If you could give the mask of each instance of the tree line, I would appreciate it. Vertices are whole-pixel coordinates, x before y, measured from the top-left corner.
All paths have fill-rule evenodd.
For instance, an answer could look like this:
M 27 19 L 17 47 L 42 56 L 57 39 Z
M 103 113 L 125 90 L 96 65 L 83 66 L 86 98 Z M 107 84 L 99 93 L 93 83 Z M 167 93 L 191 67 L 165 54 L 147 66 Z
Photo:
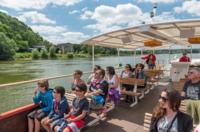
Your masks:
M 34 33 L 32 29 L 16 18 L 7 15 L 7 14 L 0 12 L 0 60 L 4 60 L 13 59 L 15 52 L 25 52 L 30 51 L 28 50 L 36 45 L 45 45 L 46 47 L 50 47 L 52 44 L 49 42 L 43 39 L 38 33 Z

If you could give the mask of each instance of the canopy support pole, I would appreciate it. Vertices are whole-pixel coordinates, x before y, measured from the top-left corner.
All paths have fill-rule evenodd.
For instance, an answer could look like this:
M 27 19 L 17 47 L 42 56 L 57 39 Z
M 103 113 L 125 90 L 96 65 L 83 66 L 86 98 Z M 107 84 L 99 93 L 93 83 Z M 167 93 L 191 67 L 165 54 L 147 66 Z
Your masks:
M 170 63 L 171 59 L 171 45 L 169 48 L 169 53 L 168 51 L 169 56 L 168 59 L 168 63 Z
M 120 52 L 119 48 L 117 48 L 118 58 L 118 66 L 122 65 L 120 63 Z
M 134 55 L 134 66 L 136 63 L 136 50 L 135 48 Z
M 94 53 L 95 55 L 94 50 L 94 45 L 92 45 L 92 68 L 94 69 L 95 62 L 94 61 Z

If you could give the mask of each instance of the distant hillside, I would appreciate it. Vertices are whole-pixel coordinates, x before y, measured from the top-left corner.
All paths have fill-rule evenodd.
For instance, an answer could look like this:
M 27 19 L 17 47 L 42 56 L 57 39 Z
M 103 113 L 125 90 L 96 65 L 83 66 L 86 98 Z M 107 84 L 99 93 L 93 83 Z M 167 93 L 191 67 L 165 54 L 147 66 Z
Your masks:
M 43 45 L 47 46 L 51 45 L 48 41 L 44 40 L 38 33 L 34 33 L 32 29 L 16 18 L 7 15 L 7 14 L 0 12 L 0 59 L 1 61 L 3 55 L 5 58 L 5 53 L 4 55 L 2 49 L 8 49 L 12 48 L 12 50 L 14 50 L 18 52 L 23 52 L 28 51 L 28 49 L 33 47 L 37 45 Z M 5 44 L 5 43 L 9 42 L 12 41 L 12 44 Z M 6 45 L 9 45 L 9 48 L 5 48 Z M 4 41 L 4 44 L 1 44 L 3 43 Z

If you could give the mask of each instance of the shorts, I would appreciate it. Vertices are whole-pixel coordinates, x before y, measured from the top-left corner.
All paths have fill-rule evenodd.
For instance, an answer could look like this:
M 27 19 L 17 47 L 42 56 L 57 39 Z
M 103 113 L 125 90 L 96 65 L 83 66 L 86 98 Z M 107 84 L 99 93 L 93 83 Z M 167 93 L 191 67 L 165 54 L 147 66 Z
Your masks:
M 59 129 L 58 127 L 57 132 L 63 132 L 63 131 L 66 127 L 68 124 L 67 119 L 63 118 L 59 119 L 57 119 L 59 120 L 54 123 L 54 128 L 53 129 L 57 126 L 59 126 Z
M 80 130 L 84 125 L 85 122 L 83 120 L 79 120 L 68 124 L 66 128 L 67 128 L 71 131 L 69 132 L 80 132 Z M 72 115 L 72 116 L 69 117 L 72 119 L 74 119 L 76 117 Z
M 37 109 L 28 114 L 28 118 L 33 119 L 38 119 L 36 120 L 40 121 L 49 114 L 46 112 L 42 112 L 38 113 L 36 112 L 40 109 Z

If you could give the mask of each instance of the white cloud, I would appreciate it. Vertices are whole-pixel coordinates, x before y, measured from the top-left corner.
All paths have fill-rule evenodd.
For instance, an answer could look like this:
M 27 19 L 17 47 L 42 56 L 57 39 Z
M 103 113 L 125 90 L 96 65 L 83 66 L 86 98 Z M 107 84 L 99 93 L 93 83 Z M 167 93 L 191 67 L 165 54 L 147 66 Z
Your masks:
M 59 5 L 59 6 L 63 5 L 68 6 L 73 5 L 80 2 L 81 1 L 83 0 L 1 0 L 0 5 L 1 6 L 14 9 L 16 10 L 29 9 L 42 9 L 46 7 L 46 6 L 51 4 L 52 5 Z
M 67 31 L 67 29 L 63 27 L 59 26 L 49 25 L 34 25 L 30 27 L 36 32 L 40 33 L 42 35 L 53 35 L 60 34 Z
M 81 15 L 81 19 L 85 20 L 89 19 L 90 20 L 94 20 L 97 22 L 86 26 L 85 27 L 85 28 L 95 30 L 101 33 L 111 31 L 125 27 L 133 26 L 136 25 L 140 24 L 144 21 L 147 23 L 151 23 L 152 21 L 148 12 L 142 12 L 142 11 L 138 6 L 131 4 L 121 4 L 123 5 L 118 5 L 115 7 L 108 6 L 102 5 L 98 7 L 94 10 L 94 12 L 88 10 L 84 12 L 85 13 Z M 163 12 L 161 15 L 157 16 L 154 17 L 154 21 L 152 22 L 158 22 L 170 20 L 176 20 L 170 12 Z
M 37 32 L 47 40 L 51 42 L 56 44 L 60 43 L 64 43 L 68 42 L 73 43 L 79 43 L 83 41 L 84 40 L 90 36 L 84 34 L 80 32 L 69 32 L 67 29 L 67 28 L 59 26 L 47 25 L 34 25 L 30 27 L 35 31 L 36 32 Z
M 86 7 L 85 7 L 80 10 L 83 12 L 89 9 Z
M 8 14 L 8 11 L 0 9 L 0 12 L 2 12 L 6 14 Z
M 69 14 L 75 14 L 80 12 L 77 10 L 72 10 L 74 11 L 70 11 Z
M 157 3 L 173 3 L 177 0 L 140 0 L 137 2 L 144 2 Z
M 92 17 L 93 13 L 94 12 L 89 11 L 85 11 L 84 14 L 81 15 L 81 19 L 84 19 L 82 20 L 87 19 L 88 19 Z
M 200 16 L 200 1 L 194 0 L 190 0 L 192 1 L 187 1 L 183 2 L 181 7 L 176 7 L 175 6 L 174 11 L 179 14 L 180 13 L 186 12 L 193 15 L 198 16 Z
M 89 35 L 86 35 L 80 32 L 66 32 L 62 34 L 64 38 L 64 42 L 68 42 L 79 43 L 88 38 L 89 38 Z
M 47 17 L 45 14 L 40 13 L 36 11 L 32 11 L 28 12 L 25 12 L 21 15 L 17 17 L 18 19 L 24 22 L 26 22 L 30 20 L 31 22 L 31 23 L 35 24 L 36 23 L 51 24 L 55 24 L 56 22 L 52 20 L 51 20 L 48 18 Z

